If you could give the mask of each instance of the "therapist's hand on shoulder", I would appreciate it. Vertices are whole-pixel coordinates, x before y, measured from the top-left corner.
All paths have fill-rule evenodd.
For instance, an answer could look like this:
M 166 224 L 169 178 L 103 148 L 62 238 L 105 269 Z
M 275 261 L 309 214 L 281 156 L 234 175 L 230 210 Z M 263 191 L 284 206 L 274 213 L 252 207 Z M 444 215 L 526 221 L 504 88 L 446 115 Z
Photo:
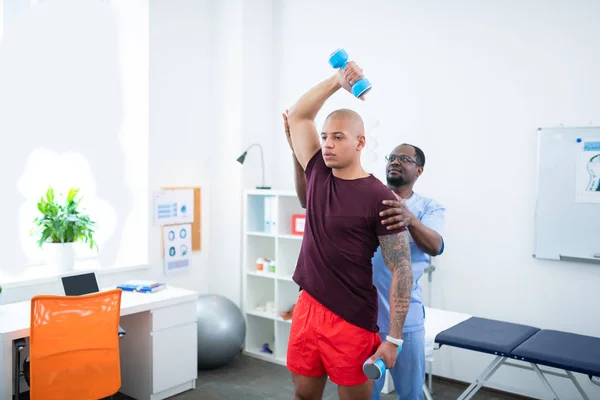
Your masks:
M 396 229 L 410 226 L 413 222 L 415 216 L 408 208 L 404 200 L 399 197 L 396 193 L 394 193 L 397 199 L 396 201 L 388 200 L 384 200 L 382 204 L 389 206 L 389 208 L 381 212 L 380 211 L 380 216 L 384 218 L 381 223 L 387 226 L 388 230 Z

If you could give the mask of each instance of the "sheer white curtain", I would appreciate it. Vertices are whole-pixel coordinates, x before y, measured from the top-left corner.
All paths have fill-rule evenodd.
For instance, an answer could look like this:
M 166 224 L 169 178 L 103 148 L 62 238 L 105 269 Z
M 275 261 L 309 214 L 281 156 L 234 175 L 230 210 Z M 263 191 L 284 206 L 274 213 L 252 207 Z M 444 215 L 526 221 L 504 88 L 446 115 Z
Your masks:
M 0 132 L 2 139 L 0 162 L 0 182 L 3 192 L 0 201 L 4 214 L 0 230 L 1 245 L 0 283 L 42 276 L 51 273 L 43 267 L 44 254 L 30 234 L 33 219 L 38 213 L 36 204 L 49 186 L 65 195 L 71 187 L 79 188 L 83 199 L 81 205 L 98 224 L 96 237 L 100 252 L 92 251 L 82 244 L 75 249 L 80 260 L 88 260 L 87 266 L 108 268 L 147 264 L 148 253 L 148 0 L 0 0 L 2 15 L 0 26 Z

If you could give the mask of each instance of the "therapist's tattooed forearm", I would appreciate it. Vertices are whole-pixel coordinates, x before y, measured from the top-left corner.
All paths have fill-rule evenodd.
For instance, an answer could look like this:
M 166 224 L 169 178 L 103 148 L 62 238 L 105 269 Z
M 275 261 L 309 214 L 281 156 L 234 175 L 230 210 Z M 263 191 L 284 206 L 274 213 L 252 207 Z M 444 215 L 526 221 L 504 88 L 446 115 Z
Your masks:
M 413 282 L 413 278 L 411 260 L 410 246 L 406 232 L 389 235 L 379 237 L 380 245 L 384 261 L 392 273 L 392 280 L 390 290 L 390 335 L 397 337 L 401 335 L 408 310 Z

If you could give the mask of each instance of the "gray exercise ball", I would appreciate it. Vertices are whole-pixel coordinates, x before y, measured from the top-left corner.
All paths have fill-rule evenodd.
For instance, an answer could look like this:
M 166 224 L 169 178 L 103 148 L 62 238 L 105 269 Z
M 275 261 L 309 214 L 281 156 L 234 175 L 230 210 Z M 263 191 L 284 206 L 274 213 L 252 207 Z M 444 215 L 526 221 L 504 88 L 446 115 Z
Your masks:
M 225 297 L 213 294 L 200 296 L 197 300 L 198 357 L 198 369 L 211 369 L 226 365 L 242 351 L 246 333 L 246 326 L 244 317 L 237 305 Z

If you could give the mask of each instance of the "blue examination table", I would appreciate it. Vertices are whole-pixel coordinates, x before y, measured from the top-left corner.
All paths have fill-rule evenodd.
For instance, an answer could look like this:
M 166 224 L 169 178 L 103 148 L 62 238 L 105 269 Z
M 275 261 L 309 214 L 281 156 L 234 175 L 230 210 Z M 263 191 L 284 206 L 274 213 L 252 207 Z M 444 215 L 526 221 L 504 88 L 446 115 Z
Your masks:
M 534 371 L 547 391 L 549 398 L 558 399 L 557 395 L 544 374 L 563 377 L 571 380 L 583 398 L 590 399 L 572 373 L 580 373 L 588 376 L 591 381 L 597 384 L 600 376 L 600 338 L 581 335 L 553 330 L 541 329 L 530 326 L 476 317 L 471 317 L 455 325 L 436 334 L 435 341 L 438 347 L 449 346 L 495 355 L 494 359 L 475 381 L 462 394 L 459 399 L 470 399 L 491 377 L 502 365 L 506 365 Z M 542 370 L 540 366 L 555 368 L 566 371 L 565 373 L 548 370 Z M 517 360 L 526 364 L 511 362 L 511 360 Z

